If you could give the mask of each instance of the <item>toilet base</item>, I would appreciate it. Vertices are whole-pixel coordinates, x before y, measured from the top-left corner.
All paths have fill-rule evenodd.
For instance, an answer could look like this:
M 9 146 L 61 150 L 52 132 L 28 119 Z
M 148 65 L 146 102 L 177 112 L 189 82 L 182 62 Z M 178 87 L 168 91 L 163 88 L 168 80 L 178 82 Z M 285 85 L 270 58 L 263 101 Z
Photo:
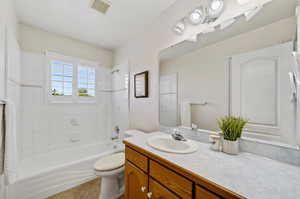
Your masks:
M 120 172 L 124 171 L 124 167 L 121 168 L 111 172 L 106 173 L 108 172 L 103 173 L 103 172 L 99 175 L 100 174 L 99 172 L 96 172 L 100 177 L 101 175 L 101 185 L 99 199 L 116 199 L 123 195 L 124 193 L 124 174 L 123 176 Z
M 108 176 L 106 177 L 102 177 L 101 182 L 101 187 L 99 199 L 116 199 L 118 197 L 120 189 L 119 186 L 118 178 L 115 176 Z

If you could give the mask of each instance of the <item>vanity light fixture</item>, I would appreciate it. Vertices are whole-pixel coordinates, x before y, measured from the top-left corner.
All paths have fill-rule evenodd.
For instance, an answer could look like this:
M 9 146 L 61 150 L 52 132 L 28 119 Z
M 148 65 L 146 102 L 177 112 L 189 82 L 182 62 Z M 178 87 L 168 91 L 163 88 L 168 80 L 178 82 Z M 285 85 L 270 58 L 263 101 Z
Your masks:
M 181 35 L 182 35 L 185 29 L 185 24 L 184 20 L 179 21 L 174 27 L 173 30 L 176 34 Z
M 244 13 L 246 20 L 247 21 L 249 21 L 253 18 L 260 12 L 263 7 L 264 6 L 257 6 L 257 7 Z
M 207 16 L 204 8 L 202 7 L 198 7 L 200 8 L 197 8 L 192 12 L 190 14 L 188 18 L 189 18 L 189 22 L 193 25 L 203 24 L 204 23 Z
M 230 19 L 225 21 L 220 24 L 220 29 L 222 30 L 230 26 L 237 21 L 236 20 L 235 18 L 232 19 Z
M 224 9 L 224 0 L 210 0 L 209 5 L 207 11 L 208 9 L 208 15 L 211 20 L 214 20 L 218 18 L 222 13 Z
M 207 34 L 206 33 L 214 32 L 218 26 L 221 30 L 230 26 L 236 22 L 238 16 L 228 19 L 219 24 L 214 24 L 214 22 L 220 17 L 223 12 L 225 8 L 225 0 L 208 0 L 208 5 L 202 5 L 191 12 L 186 16 L 179 21 L 173 28 L 173 32 L 179 35 L 183 35 L 184 32 L 188 25 L 197 25 L 202 24 L 206 26 L 201 27 L 202 31 L 198 32 L 199 33 Z M 262 9 L 264 5 L 274 0 L 266 0 L 266 2 L 262 4 L 258 4 L 257 6 L 252 8 L 242 14 L 246 19 L 248 21 L 255 17 Z M 240 5 L 248 4 L 252 0 L 235 0 Z M 186 40 L 197 41 L 197 36 L 191 36 L 191 38 Z

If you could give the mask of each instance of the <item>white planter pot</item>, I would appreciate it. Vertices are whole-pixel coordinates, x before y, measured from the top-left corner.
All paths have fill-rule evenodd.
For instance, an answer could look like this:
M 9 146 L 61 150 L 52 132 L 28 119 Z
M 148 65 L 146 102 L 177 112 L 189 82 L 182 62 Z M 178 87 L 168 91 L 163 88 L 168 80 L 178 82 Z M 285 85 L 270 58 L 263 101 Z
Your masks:
M 238 140 L 236 141 L 231 141 L 223 139 L 223 152 L 229 154 L 234 155 L 238 155 L 239 151 L 239 144 Z

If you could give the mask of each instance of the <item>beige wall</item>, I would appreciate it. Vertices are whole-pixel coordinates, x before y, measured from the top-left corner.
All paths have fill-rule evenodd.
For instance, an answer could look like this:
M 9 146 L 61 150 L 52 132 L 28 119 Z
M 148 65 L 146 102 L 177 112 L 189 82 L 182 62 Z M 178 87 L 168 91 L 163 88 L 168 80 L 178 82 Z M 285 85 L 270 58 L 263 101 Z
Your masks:
M 20 27 L 20 41 L 21 49 L 25 51 L 36 52 L 43 52 L 47 50 L 62 54 L 64 55 L 76 57 L 101 63 L 102 66 L 110 67 L 112 66 L 113 52 L 109 50 L 104 49 L 76 40 L 63 36 L 52 33 L 36 28 L 27 25 L 21 24 Z
M 10 0 L 1 0 L 0 5 L 0 98 L 5 98 L 8 96 L 5 96 L 7 92 L 5 85 L 6 85 L 5 74 L 5 58 L 5 47 L 4 38 L 5 32 L 7 33 L 6 38 L 10 37 L 9 38 L 16 43 L 17 43 L 18 39 L 18 20 L 16 15 L 15 6 L 15 2 Z M 9 45 L 11 44 L 6 44 Z
M 242 53 L 247 52 L 285 42 L 291 41 L 295 35 L 296 29 L 296 20 L 294 17 L 285 19 L 250 32 L 242 34 L 237 36 L 195 51 L 179 57 L 174 58 L 161 64 L 160 70 L 161 74 L 179 73 L 179 101 L 189 101 L 189 99 L 201 99 L 209 102 L 208 106 L 194 106 L 192 112 L 193 120 L 200 128 L 214 130 L 218 130 L 216 119 L 222 116 L 226 113 L 225 94 L 225 67 L 227 63 L 227 58 L 230 56 Z M 272 33 L 276 33 L 271 36 L 269 35 Z
M 4 23 L 6 25 L 9 32 L 7 33 L 15 35 L 16 38 L 18 38 L 18 20 L 16 14 L 15 5 L 15 1 L 11 0 L 1 0 L 0 7 L 0 23 Z
M 131 92 L 130 101 L 130 128 L 134 128 L 146 131 L 153 131 L 159 129 L 158 96 L 158 83 L 159 65 L 158 56 L 160 51 L 172 45 L 182 41 L 182 37 L 179 37 L 172 32 L 171 29 L 178 19 L 179 19 L 202 2 L 202 0 L 191 0 L 187 1 L 178 1 L 166 11 L 151 25 L 147 27 L 143 33 L 130 40 L 127 45 L 117 49 L 115 52 L 114 64 L 121 64 L 129 61 L 131 74 L 137 73 L 145 70 L 149 70 L 150 83 L 149 88 L 149 98 L 141 98 L 137 99 L 133 97 L 133 92 Z M 131 82 L 133 81 L 133 75 L 131 75 Z M 131 90 L 133 90 L 133 85 L 131 84 Z

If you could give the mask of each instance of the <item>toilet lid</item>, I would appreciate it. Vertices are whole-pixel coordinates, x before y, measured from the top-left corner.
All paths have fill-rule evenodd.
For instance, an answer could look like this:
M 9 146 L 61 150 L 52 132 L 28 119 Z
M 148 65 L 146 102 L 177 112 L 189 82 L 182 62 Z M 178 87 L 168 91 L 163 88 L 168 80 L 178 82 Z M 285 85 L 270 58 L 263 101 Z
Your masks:
M 100 159 L 95 163 L 94 168 L 95 170 L 100 171 L 108 171 L 120 168 L 121 167 L 125 164 L 125 154 L 122 152 L 118 153 L 117 153 L 106 156 Z

